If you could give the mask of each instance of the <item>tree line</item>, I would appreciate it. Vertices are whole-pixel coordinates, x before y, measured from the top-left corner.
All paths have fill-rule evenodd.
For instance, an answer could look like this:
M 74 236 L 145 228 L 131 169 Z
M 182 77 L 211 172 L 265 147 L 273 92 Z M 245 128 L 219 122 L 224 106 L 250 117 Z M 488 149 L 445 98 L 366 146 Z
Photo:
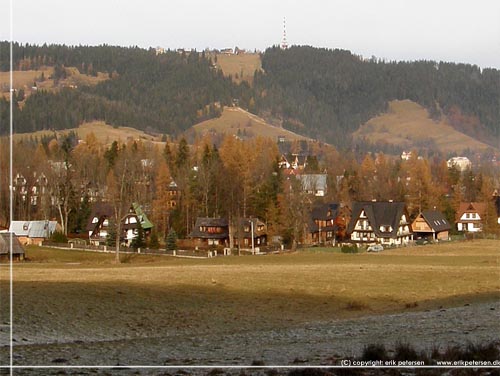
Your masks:
M 380 154 L 369 153 L 357 156 L 353 153 L 342 153 L 327 145 L 315 144 L 310 149 L 314 156 L 310 165 L 304 173 L 326 172 L 328 188 L 326 197 L 314 197 L 303 192 L 298 179 L 278 168 L 280 155 L 276 142 L 259 138 L 243 141 L 231 136 L 224 137 L 217 145 L 207 136 L 190 144 L 183 138 L 156 145 L 140 141 L 114 142 L 108 145 L 101 144 L 92 133 L 78 143 L 78 134 L 71 134 L 64 137 L 35 140 L 29 137 L 15 144 L 13 152 L 13 173 L 15 178 L 19 175 L 26 179 L 26 195 L 18 187 L 14 192 L 14 218 L 26 220 L 56 218 L 63 226 L 65 232 L 85 234 L 87 223 L 93 203 L 103 201 L 113 205 L 117 218 L 123 217 L 133 201 L 139 203 L 154 224 L 154 237 L 164 242 L 171 229 L 182 239 L 190 233 L 197 217 L 222 217 L 234 222 L 241 218 L 258 217 L 268 225 L 269 236 L 279 235 L 287 242 L 302 241 L 312 208 L 323 203 L 341 202 L 349 206 L 353 201 L 386 200 L 406 202 L 412 219 L 421 211 L 435 208 L 443 212 L 451 224 L 461 202 L 479 201 L 488 203 L 488 214 L 485 231 L 498 231 L 494 204 L 490 196 L 500 180 L 497 170 L 487 163 L 478 168 L 461 172 L 454 168 L 448 168 L 445 160 L 436 156 L 429 158 L 417 158 L 417 152 L 407 161 Z M 1 174 L 0 202 L 3 224 L 9 224 L 9 185 L 7 174 Z M 8 145 L 2 140 L 0 163 L 3 172 L 8 169 L 9 159 Z M 172 207 L 171 182 L 175 182 L 179 194 L 176 203 Z M 43 175 L 46 179 L 45 191 L 41 189 L 39 180 Z

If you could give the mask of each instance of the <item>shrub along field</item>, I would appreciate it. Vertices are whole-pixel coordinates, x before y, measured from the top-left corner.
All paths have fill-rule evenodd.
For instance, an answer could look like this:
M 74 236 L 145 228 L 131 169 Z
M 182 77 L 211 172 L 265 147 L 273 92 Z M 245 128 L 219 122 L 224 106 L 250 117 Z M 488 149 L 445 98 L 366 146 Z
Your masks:
M 62 250 L 27 248 L 29 262 L 16 264 L 14 268 L 14 302 L 15 336 L 23 336 L 34 342 L 117 339 L 146 337 L 164 334 L 221 333 L 299 326 L 308 322 L 456 306 L 482 301 L 498 300 L 500 290 L 499 241 L 481 240 L 387 250 L 380 253 L 345 254 L 312 249 L 301 252 L 261 256 L 235 256 L 206 259 L 182 259 L 163 256 L 123 255 L 122 265 L 113 264 L 114 255 Z M 4 323 L 8 321 L 8 268 L 1 266 L 1 318 Z

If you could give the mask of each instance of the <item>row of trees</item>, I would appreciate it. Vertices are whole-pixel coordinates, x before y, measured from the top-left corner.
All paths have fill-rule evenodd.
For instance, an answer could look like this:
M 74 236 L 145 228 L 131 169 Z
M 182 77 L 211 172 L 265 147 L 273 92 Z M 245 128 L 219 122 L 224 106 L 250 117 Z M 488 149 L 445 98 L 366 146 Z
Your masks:
M 226 136 L 217 147 L 208 138 L 198 139 L 191 146 L 183 139 L 157 146 L 136 141 L 115 142 L 107 146 L 100 143 L 91 133 L 83 142 L 77 143 L 74 136 L 42 142 L 26 140 L 15 145 L 13 162 L 14 176 L 21 175 L 27 180 L 24 197 L 19 188 L 14 193 L 14 219 L 35 219 L 58 218 L 65 232 L 84 232 L 90 213 L 92 200 L 107 201 L 114 207 L 116 220 L 124 215 L 132 202 L 140 203 L 155 226 L 155 236 L 163 240 L 172 228 L 182 239 L 191 231 L 197 217 L 224 217 L 232 221 L 245 217 L 258 217 L 268 224 L 270 235 L 280 235 L 291 241 L 300 241 L 312 207 L 322 202 L 342 202 L 347 204 L 372 199 L 402 201 L 407 203 L 411 216 L 415 217 L 421 210 L 436 208 L 444 212 L 452 224 L 455 220 L 455 211 L 463 200 L 488 202 L 490 214 L 495 210 L 490 196 L 499 182 L 498 172 L 490 165 L 474 171 L 460 172 L 453 168 L 449 169 L 444 160 L 437 157 L 428 160 L 415 158 L 403 161 L 380 154 L 367 154 L 361 158 L 325 146 L 316 148 L 318 153 L 310 172 L 328 172 L 328 192 L 326 197 L 318 198 L 306 195 L 295 177 L 286 175 L 278 167 L 279 152 L 276 144 L 269 140 L 258 138 L 247 142 Z M 1 174 L 0 213 L 9 214 L 8 174 Z M 1 145 L 1 171 L 8 171 L 8 145 Z M 176 182 L 180 195 L 175 207 L 169 206 L 172 199 L 170 185 L 172 181 Z M 32 187 L 39 185 L 42 174 L 47 178 L 46 190 L 34 192 Z M 1 221 L 7 224 L 10 218 L 4 217 Z

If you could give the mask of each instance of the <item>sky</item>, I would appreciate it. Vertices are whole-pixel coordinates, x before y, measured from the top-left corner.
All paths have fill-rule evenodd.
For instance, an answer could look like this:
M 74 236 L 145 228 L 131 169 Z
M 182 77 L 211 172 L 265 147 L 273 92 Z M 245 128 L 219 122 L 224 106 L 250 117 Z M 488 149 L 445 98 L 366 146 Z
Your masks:
M 330 0 L 256 0 L 243 2 L 236 0 L 88 0 L 82 1 L 60 0 L 0 0 L 0 40 L 12 40 L 24 43 L 56 43 L 74 45 L 96 45 L 103 44 L 127 46 L 176 48 L 219 49 L 238 46 L 249 50 L 262 50 L 281 43 L 284 17 L 288 44 L 345 49 L 368 58 L 373 56 L 387 60 L 429 60 L 476 64 L 482 68 L 491 67 L 500 69 L 500 0 Z

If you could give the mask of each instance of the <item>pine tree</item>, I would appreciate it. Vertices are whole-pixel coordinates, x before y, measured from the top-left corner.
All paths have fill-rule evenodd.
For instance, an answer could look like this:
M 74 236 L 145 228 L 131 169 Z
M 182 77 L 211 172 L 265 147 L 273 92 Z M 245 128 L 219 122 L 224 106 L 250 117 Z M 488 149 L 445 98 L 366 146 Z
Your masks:
M 166 250 L 168 251 L 172 251 L 177 250 L 177 235 L 174 229 L 172 228 L 171 228 L 167 236 L 166 243 Z

